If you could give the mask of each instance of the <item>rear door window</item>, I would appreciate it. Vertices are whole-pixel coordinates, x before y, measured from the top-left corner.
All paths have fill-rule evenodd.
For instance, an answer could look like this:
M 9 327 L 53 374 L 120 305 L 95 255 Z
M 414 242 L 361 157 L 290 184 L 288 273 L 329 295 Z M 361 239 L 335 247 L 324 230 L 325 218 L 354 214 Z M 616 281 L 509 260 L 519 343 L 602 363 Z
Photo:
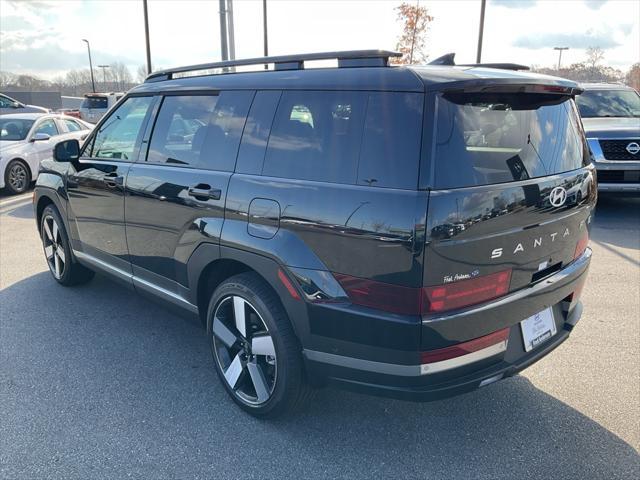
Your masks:
M 48 135 L 52 137 L 58 135 L 58 129 L 53 119 L 47 119 L 38 124 L 34 134 L 44 134 Z
M 239 142 L 253 94 L 249 92 L 223 92 L 219 95 L 190 95 L 168 96 L 164 98 L 152 133 L 150 146 L 147 158 L 148 162 L 161 163 L 224 171 L 233 171 Z
M 498 94 L 460 93 L 456 94 L 446 94 L 438 99 L 438 109 L 434 171 L 436 188 L 454 188 L 516 181 L 556 174 L 585 166 L 586 158 L 583 139 L 573 101 L 564 96 L 520 93 L 516 94 Z

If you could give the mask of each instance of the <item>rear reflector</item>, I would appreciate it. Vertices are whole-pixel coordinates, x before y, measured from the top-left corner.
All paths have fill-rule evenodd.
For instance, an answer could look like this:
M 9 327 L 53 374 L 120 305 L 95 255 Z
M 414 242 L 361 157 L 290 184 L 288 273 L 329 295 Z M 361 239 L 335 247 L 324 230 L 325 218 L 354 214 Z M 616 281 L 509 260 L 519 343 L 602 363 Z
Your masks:
M 293 298 L 297 300 L 300 300 L 300 296 L 284 272 L 280 269 L 278 271 L 278 277 L 281 282 L 285 287 Z
M 440 349 L 423 352 L 421 352 L 421 363 L 426 364 L 440 362 L 454 358 L 460 357 L 504 342 L 508 339 L 510 329 L 508 327 L 503 329 L 475 339 Z
M 573 260 L 574 258 L 574 260 L 578 258 L 583 254 L 587 247 L 588 246 L 589 238 L 588 232 L 585 232 L 583 236 L 578 240 L 574 254 Z
M 424 292 L 423 304 L 422 308 L 425 313 L 430 312 L 439 312 L 468 306 L 484 302 L 501 296 L 508 293 L 511 275 L 511 269 L 492 274 L 447 284 L 437 286 L 425 287 Z

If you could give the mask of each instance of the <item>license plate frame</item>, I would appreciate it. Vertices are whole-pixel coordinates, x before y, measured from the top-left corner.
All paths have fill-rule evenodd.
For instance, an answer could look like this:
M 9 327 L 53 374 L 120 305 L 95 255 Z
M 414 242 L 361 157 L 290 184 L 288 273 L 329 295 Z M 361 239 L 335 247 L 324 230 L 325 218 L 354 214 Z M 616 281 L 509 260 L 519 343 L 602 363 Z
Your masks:
M 549 307 L 520 322 L 521 331 L 523 339 L 523 345 L 526 352 L 530 352 L 545 343 L 556 335 L 557 329 L 552 307 Z

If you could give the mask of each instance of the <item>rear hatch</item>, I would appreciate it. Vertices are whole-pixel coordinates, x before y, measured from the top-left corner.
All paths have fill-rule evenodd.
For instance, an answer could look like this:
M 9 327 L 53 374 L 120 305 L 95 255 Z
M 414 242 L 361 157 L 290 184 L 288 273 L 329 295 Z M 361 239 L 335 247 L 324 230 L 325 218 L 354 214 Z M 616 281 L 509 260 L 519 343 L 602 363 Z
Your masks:
M 100 119 L 102 116 L 108 109 L 108 97 L 103 95 L 86 95 L 80 107 L 84 120 L 94 122 Z
M 532 91 L 467 92 L 461 91 L 439 94 L 436 99 L 436 130 L 432 147 L 431 178 L 433 189 L 430 194 L 426 232 L 425 265 L 423 279 L 427 300 L 423 310 L 425 319 L 442 319 L 542 281 L 570 264 L 586 248 L 591 211 L 596 199 L 595 178 L 579 117 L 571 93 Z M 442 338 L 423 337 L 424 348 L 448 342 L 462 341 L 490 333 L 523 320 L 516 308 L 511 318 L 497 318 L 460 329 L 460 322 L 454 332 L 441 329 Z M 540 303 L 540 309 L 550 306 Z

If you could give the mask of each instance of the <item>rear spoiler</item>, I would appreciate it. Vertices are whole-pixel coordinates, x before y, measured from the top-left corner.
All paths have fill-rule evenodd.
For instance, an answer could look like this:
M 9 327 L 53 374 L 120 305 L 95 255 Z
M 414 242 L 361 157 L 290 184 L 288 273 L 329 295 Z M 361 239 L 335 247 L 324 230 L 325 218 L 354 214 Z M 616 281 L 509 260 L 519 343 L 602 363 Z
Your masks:
M 432 88 L 441 91 L 455 93 L 476 92 L 493 93 L 527 93 L 550 94 L 573 96 L 580 94 L 585 90 L 575 82 L 563 78 L 534 74 L 511 74 L 505 73 L 503 77 L 493 76 L 480 77 L 476 75 L 474 79 L 454 80 L 450 82 L 434 84 Z M 456 65 L 454 61 L 455 53 L 450 53 L 436 59 L 428 64 L 433 65 L 496 68 L 507 70 L 529 70 L 527 66 L 509 63 L 498 63 L 476 64 Z
M 439 57 L 428 63 L 430 65 L 456 66 L 473 67 L 478 67 L 522 71 L 530 70 L 529 66 L 513 63 L 486 63 L 464 64 L 455 64 L 455 53 L 449 53 Z

